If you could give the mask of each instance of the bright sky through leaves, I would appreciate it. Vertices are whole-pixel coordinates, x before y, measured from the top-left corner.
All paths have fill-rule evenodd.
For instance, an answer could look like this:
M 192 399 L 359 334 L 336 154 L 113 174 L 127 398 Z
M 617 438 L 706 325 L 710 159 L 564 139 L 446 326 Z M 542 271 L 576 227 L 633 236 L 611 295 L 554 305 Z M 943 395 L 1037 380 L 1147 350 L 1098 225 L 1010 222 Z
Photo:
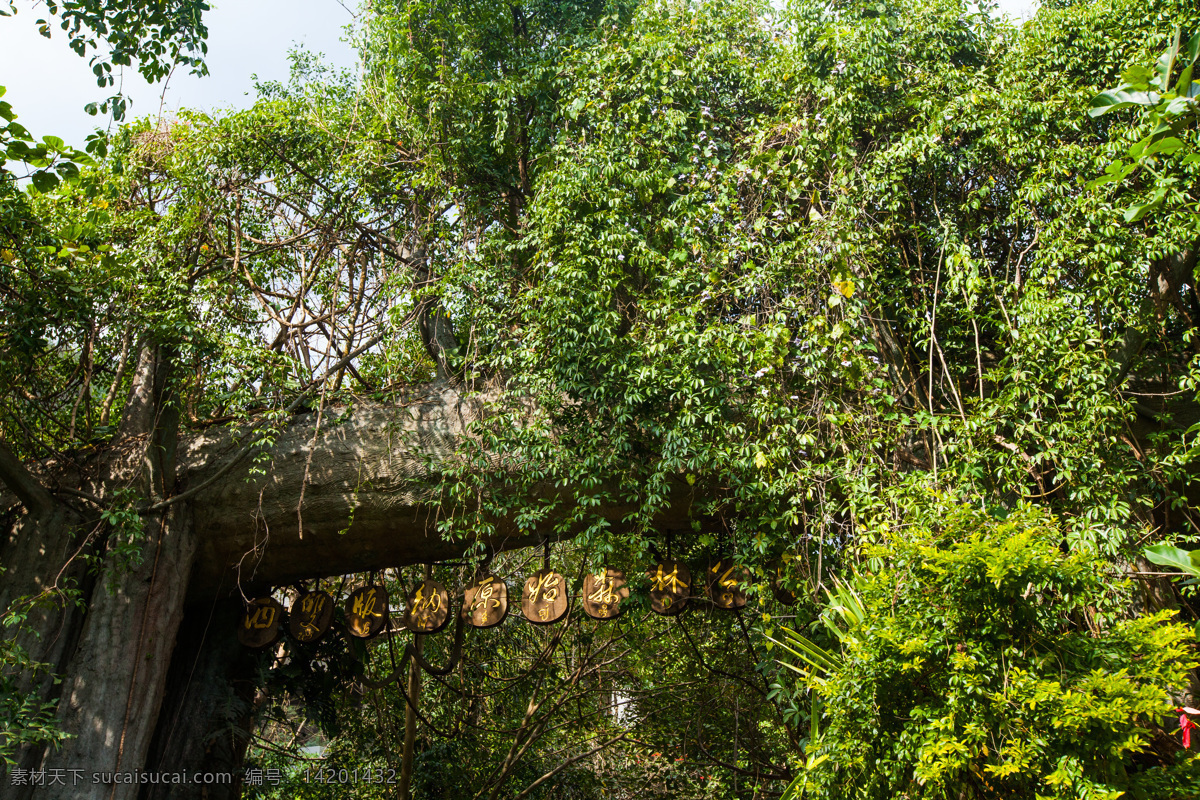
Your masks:
M 248 106 L 255 98 L 253 74 L 261 80 L 286 80 L 289 72 L 288 53 L 296 44 L 324 54 L 327 64 L 352 70 L 357 63 L 353 50 L 343 40 L 344 26 L 352 22 L 353 1 L 344 5 L 335 0 L 234 0 L 217 6 L 204 17 L 209 29 L 207 60 L 211 74 L 203 80 L 182 72 L 174 74 L 167 87 L 164 109 L 168 112 L 183 107 L 209 109 Z M 55 24 L 51 40 L 39 35 L 35 21 L 45 15 L 44 5 L 21 1 L 17 16 L 0 19 L 0 85 L 7 87 L 5 99 L 13 105 L 22 122 L 35 136 L 56 135 L 79 147 L 95 126 L 108 123 L 103 117 L 89 117 L 83 110 L 84 104 L 105 99 L 112 92 L 97 87 L 86 58 L 81 58 L 68 48 L 65 34 Z M 131 119 L 157 113 L 162 102 L 163 84 L 149 86 L 133 69 L 125 68 L 123 90 L 134 102 L 127 116 Z
M 123 90 L 133 101 L 129 119 L 157 113 L 161 105 L 167 112 L 183 107 L 206 110 L 250 105 L 255 95 L 252 74 L 263 80 L 285 80 L 289 73 L 288 53 L 296 44 L 324 54 L 326 62 L 336 67 L 354 69 L 357 56 L 344 40 L 344 26 L 352 21 L 353 2 L 333 0 L 243 0 L 219 5 L 207 14 L 210 77 L 201 79 L 180 73 L 170 78 L 163 103 L 163 85 L 148 86 L 132 69 L 126 69 Z M 106 124 L 104 117 L 89 117 L 82 109 L 85 104 L 105 98 L 109 93 L 97 87 L 86 60 L 67 48 L 65 35 L 56 28 L 52 40 L 40 36 L 34 22 L 44 14 L 44 6 L 18 2 L 19 14 L 12 18 L 0 19 L 0 85 L 7 87 L 6 98 L 19 113 L 21 122 L 37 137 L 54 134 L 79 147 L 97 124 Z M 1023 19 L 1033 14 L 1034 0 L 998 0 L 998 12 Z

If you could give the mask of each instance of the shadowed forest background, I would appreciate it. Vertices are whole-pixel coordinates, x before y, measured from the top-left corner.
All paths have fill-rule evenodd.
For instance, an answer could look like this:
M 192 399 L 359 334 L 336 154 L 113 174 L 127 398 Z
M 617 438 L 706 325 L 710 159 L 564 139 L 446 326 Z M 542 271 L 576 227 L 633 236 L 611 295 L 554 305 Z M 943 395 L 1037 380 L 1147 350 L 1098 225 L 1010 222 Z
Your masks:
M 959 0 L 724 1 L 542 0 L 514 3 L 398 0 L 366 4 L 353 35 L 365 68 L 353 77 L 297 53 L 290 82 L 262 84 L 250 110 L 127 121 L 119 93 L 96 107 L 122 123 L 78 149 L 17 122 L 20 110 L 0 100 L 0 743 L 2 798 L 929 798 L 1200 798 L 1200 760 L 1185 743 L 1196 720 L 1200 497 L 1191 486 L 1200 456 L 1200 304 L 1195 275 L 1200 234 L 1200 11 L 1192 0 L 1048 0 L 1019 28 Z M 204 3 L 118 4 L 81 0 L 46 7 L 101 78 L 133 60 L 149 79 L 203 65 Z M 332 632 L 316 643 L 288 635 L 257 651 L 236 642 L 247 599 L 271 594 L 285 605 L 318 588 L 338 602 Z M 30 774 L 60 769 L 231 772 L 229 786 L 32 786 Z M 565 621 L 541 627 L 520 619 L 520 585 L 544 566 L 565 575 L 575 598 Z M 487 570 L 507 581 L 511 614 L 500 626 L 479 630 L 457 619 L 463 589 Z M 445 631 L 417 636 L 403 625 L 408 599 L 424 578 L 445 583 L 454 607 Z M 393 624 L 371 640 L 351 636 L 341 604 L 367 584 L 387 587 Z M 616 621 L 590 619 L 579 605 L 584 575 L 623 569 L 632 591 Z M 680 615 L 654 613 L 647 570 L 668 559 L 691 566 L 693 600 Z M 717 560 L 736 565 L 745 608 L 725 611 L 703 576 Z

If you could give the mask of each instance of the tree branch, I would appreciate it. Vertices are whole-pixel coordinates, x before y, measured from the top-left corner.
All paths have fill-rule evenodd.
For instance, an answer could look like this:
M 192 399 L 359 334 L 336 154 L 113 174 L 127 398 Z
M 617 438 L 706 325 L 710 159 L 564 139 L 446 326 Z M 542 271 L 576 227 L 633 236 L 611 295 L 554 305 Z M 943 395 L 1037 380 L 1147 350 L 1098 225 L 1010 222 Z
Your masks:
M 51 510 L 54 505 L 54 499 L 47 489 L 29 472 L 4 441 L 0 440 L 0 480 L 12 491 L 31 514 L 39 514 Z
M 567 760 L 539 778 L 531 784 L 517 796 L 514 800 L 523 800 L 537 787 L 557 774 L 564 769 L 579 761 L 589 757 L 625 738 L 629 735 L 627 731 L 606 741 L 586 752 Z

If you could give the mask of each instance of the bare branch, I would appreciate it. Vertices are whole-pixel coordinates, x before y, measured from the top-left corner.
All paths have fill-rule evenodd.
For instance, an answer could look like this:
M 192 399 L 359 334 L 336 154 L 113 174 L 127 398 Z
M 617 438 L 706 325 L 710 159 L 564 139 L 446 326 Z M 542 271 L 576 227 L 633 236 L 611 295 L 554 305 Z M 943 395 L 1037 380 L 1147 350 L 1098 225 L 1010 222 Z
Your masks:
M 534 789 L 566 768 L 581 760 L 585 759 L 628 737 L 628 731 L 604 742 L 589 750 L 565 761 L 533 782 L 513 800 L 524 800 Z

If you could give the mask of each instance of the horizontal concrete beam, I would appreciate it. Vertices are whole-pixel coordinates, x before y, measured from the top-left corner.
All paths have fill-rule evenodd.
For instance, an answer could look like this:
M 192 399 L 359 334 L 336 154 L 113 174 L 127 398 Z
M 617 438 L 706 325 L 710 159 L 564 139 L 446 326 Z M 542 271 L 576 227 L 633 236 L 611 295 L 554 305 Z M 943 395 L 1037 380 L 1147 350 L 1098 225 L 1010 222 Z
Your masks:
M 285 585 L 295 581 L 455 558 L 468 543 L 444 541 L 436 529 L 438 510 L 432 490 L 441 465 L 453 456 L 471 424 L 487 412 L 485 399 L 466 397 L 450 387 L 433 385 L 397 405 L 325 409 L 317 432 L 317 414 L 297 415 L 257 461 L 249 457 L 191 500 L 198 550 L 188 592 L 190 602 L 226 594 L 238 586 Z M 187 473 L 186 485 L 198 485 L 239 450 L 229 430 L 216 430 L 190 442 L 183 460 Z M 497 520 L 497 536 L 490 543 L 497 551 L 539 544 L 547 532 L 521 530 Z M 654 523 L 665 531 L 690 527 L 691 489 L 681 480 L 678 501 Z M 614 525 L 635 509 L 616 505 L 601 511 Z

